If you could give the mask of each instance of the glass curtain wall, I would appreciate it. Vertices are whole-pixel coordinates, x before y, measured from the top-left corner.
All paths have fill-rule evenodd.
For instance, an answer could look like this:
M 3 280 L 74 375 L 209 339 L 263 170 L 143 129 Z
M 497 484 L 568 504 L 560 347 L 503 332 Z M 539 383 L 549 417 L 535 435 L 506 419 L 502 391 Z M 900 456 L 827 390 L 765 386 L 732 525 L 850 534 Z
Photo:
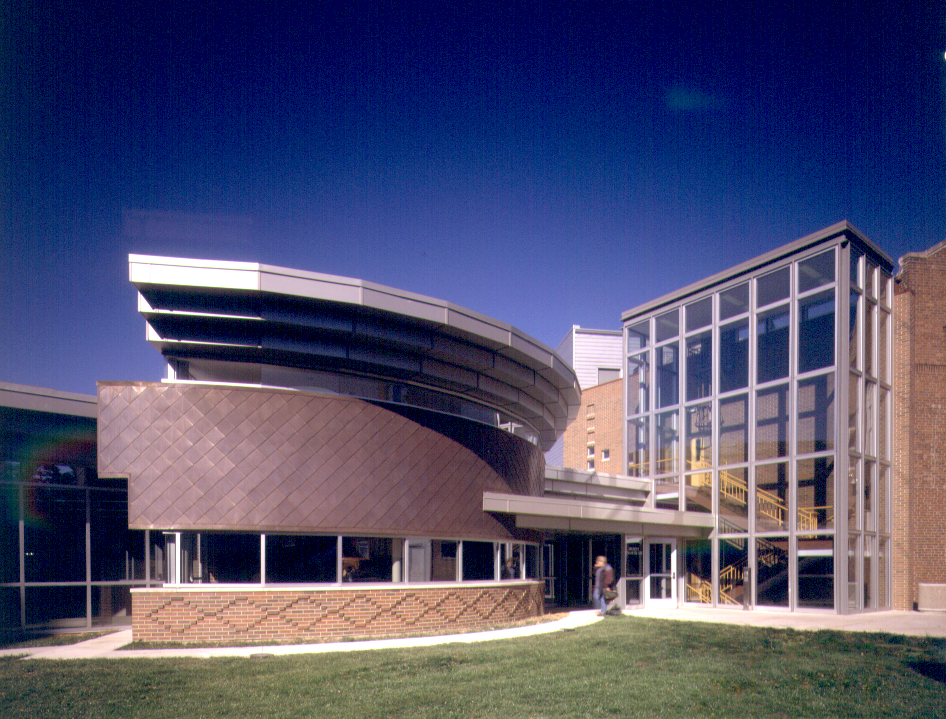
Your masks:
M 892 287 L 889 269 L 868 257 L 857 243 L 840 236 L 692 296 L 627 321 L 627 472 L 633 476 L 654 478 L 653 506 L 657 509 L 713 513 L 718 523 L 710 541 L 685 541 L 680 570 L 686 575 L 685 601 L 721 605 L 744 604 L 793 609 L 865 610 L 889 607 L 890 349 Z M 839 447 L 841 407 L 848 408 L 848 445 Z M 849 316 L 848 333 L 843 332 L 838 317 Z

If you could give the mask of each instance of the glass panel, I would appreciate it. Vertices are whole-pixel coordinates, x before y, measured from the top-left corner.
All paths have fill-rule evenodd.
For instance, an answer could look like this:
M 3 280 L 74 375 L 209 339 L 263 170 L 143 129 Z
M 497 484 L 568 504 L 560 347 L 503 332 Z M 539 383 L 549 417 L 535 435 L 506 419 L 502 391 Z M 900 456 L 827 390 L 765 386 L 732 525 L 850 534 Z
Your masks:
M 680 510 L 680 491 L 679 484 L 680 480 L 675 476 L 660 478 L 655 480 L 655 505 L 657 509 L 666 509 L 676 511 Z
M 847 508 L 848 524 L 849 528 L 853 530 L 861 528 L 860 519 L 860 515 L 858 511 L 859 500 L 858 465 L 859 459 L 853 456 L 849 458 L 849 471 L 847 501 Z
M 685 596 L 685 601 L 706 604 L 712 604 L 712 560 L 711 545 L 709 540 L 685 540 L 684 545 L 684 570 L 686 579 Z
M 888 540 L 882 536 L 878 542 L 878 609 L 890 609 L 890 598 L 887 587 L 888 579 Z
M 721 534 L 748 532 L 748 468 L 742 467 L 723 470 L 719 471 L 719 530 Z
M 859 401 L 859 376 L 852 374 L 849 377 L 849 399 L 848 416 L 849 450 L 859 450 L 858 437 Z
M 834 527 L 834 456 L 799 461 L 797 469 L 797 529 L 799 533 L 808 532 L 820 529 L 829 529 Z
M 788 465 L 784 463 L 756 466 L 756 531 L 788 531 L 788 491 L 789 487 L 788 474 Z
M 712 297 L 707 297 L 686 306 L 685 310 L 686 322 L 686 332 L 690 332 L 712 324 Z
M 872 461 L 865 461 L 863 481 L 863 501 L 864 527 L 865 531 L 876 531 L 873 497 L 874 494 L 876 463 Z
M 118 585 L 91 586 L 92 625 L 98 627 L 131 625 L 131 587 Z
M 835 274 L 835 257 L 834 250 L 829 250 L 818 255 L 803 260 L 798 263 L 798 288 L 800 293 L 834 282 Z
M 143 546 L 140 539 L 136 546 L 131 546 L 128 526 L 127 497 L 124 493 L 92 491 L 91 496 L 90 552 L 91 556 L 91 573 L 93 581 L 111 581 L 129 579 L 134 577 L 136 562 L 140 567 L 143 560 Z
M 685 476 L 685 505 L 684 509 L 688 511 L 708 513 L 712 512 L 712 473 L 708 472 L 702 472 Z
M 720 553 L 719 601 L 720 606 L 739 606 L 743 605 L 744 591 L 749 591 L 743 584 L 744 569 L 748 566 L 748 538 L 726 538 L 719 541 Z
M 890 273 L 883 269 L 880 270 L 879 298 L 884 305 L 890 306 L 889 297 L 889 288 L 891 276 Z
M 864 369 L 866 374 L 873 375 L 875 371 L 874 358 L 873 332 L 874 318 L 876 311 L 876 306 L 872 303 L 866 302 L 866 313 L 864 333 Z
M 677 344 L 670 344 L 656 349 L 656 405 L 658 409 L 674 405 L 679 402 L 679 352 Z
M 494 557 L 493 544 L 489 542 L 477 542 L 464 540 L 462 548 L 463 580 L 469 581 L 478 580 L 494 580 Z
M 890 530 L 888 524 L 888 508 L 889 480 L 890 468 L 885 465 L 880 465 L 878 469 L 879 473 L 878 481 L 874 498 L 878 521 L 877 530 L 882 533 L 888 533 Z
M 863 251 L 859 248 L 852 245 L 850 247 L 850 278 L 851 284 L 857 287 L 864 287 L 860 281 L 860 274 L 859 270 L 860 264 L 860 260 L 863 255 Z
M 719 372 L 720 392 L 724 393 L 748 386 L 749 326 L 747 319 L 724 326 L 720 330 L 720 351 Z
M 834 291 L 830 290 L 799 300 L 798 372 L 803 373 L 834 365 L 834 346 L 835 342 L 834 331 Z
M 364 582 L 392 582 L 392 569 L 393 563 L 392 538 L 366 537 L 343 537 L 342 548 L 343 581 Z M 431 550 L 432 563 L 440 558 L 434 558 L 435 550 Z M 454 572 L 449 579 L 455 579 L 456 575 L 454 568 Z
M 810 536 L 798 538 L 798 607 L 817 608 L 834 608 L 834 575 L 833 536 Z
M 648 411 L 649 407 L 649 371 L 648 354 L 647 352 L 629 357 L 628 362 L 627 392 L 628 414 L 633 415 Z
M 26 587 L 25 594 L 26 624 L 29 626 L 42 625 L 59 628 L 80 627 L 86 626 L 87 606 L 87 598 L 86 585 L 58 586 Z
M 878 391 L 879 397 L 879 401 L 877 427 L 877 453 L 878 457 L 885 460 L 889 459 L 888 434 L 887 430 L 889 425 L 888 410 L 888 403 L 889 391 L 880 387 Z
M 625 605 L 638 605 L 642 603 L 641 590 L 641 579 L 627 579 L 626 582 Z
M 798 453 L 802 454 L 834 450 L 834 417 L 835 383 L 834 374 L 827 374 L 803 380 L 798 383 L 798 408 L 797 431 Z
M 629 353 L 649 347 L 650 332 L 649 329 L 649 320 L 637 323 L 628 327 L 628 338 L 627 336 L 628 345 L 627 349 Z
M 860 296 L 858 292 L 851 290 L 849 300 L 849 356 L 850 366 L 853 370 L 859 367 L 859 324 L 858 319 Z
M 873 576 L 872 565 L 874 537 L 865 535 L 862 540 L 864 547 L 862 578 L 863 594 L 863 608 L 868 609 L 873 608 L 872 578 Z
M 13 484 L 0 484 L 0 583 L 19 581 L 19 566 L 20 558 L 18 522 L 19 522 L 19 496 L 20 488 Z M 16 626 L 21 622 L 17 613 L 16 618 Z M 0 626 L 13 626 L 9 624 L 0 624 Z M 0 613 L 0 620 L 2 620 L 2 613 Z
M 86 581 L 86 490 L 44 487 L 32 484 L 24 487 L 25 496 L 24 517 L 24 548 L 25 578 L 27 582 Z M 83 604 L 82 616 L 86 612 Z
M 627 475 L 635 477 L 650 476 L 649 452 L 648 417 L 643 417 L 628 422 L 628 432 L 627 436 L 628 450 L 628 462 Z
M 675 309 L 671 311 L 663 314 L 656 317 L 655 324 L 656 328 L 655 332 L 656 336 L 656 342 L 661 342 L 678 336 L 679 332 L 679 310 Z
M 853 609 L 857 608 L 858 604 L 859 595 L 857 574 L 860 563 L 860 553 L 858 549 L 858 545 L 859 535 L 849 535 L 848 548 L 848 607 Z
M 876 264 L 868 258 L 865 262 L 865 292 L 868 297 L 876 298 L 875 289 L 875 272 L 877 268 Z
M 780 300 L 787 299 L 790 293 L 790 270 L 788 266 L 783 268 L 762 276 L 757 279 L 757 307 L 763 307 Z
M 881 310 L 879 312 L 879 324 L 877 342 L 877 375 L 880 380 L 889 383 L 890 379 L 888 375 L 888 321 L 890 316 L 888 312 Z
M 679 441 L 678 411 L 673 411 L 657 415 L 656 423 L 656 474 L 663 474 L 678 471 Z
M 707 402 L 696 406 L 686 408 L 687 427 L 686 446 L 686 469 L 697 469 L 710 467 L 712 463 L 712 417 L 711 404 Z
M 789 391 L 787 385 L 780 385 L 769 389 L 761 390 L 757 393 L 756 420 L 756 459 L 759 460 L 787 456 L 788 452 L 790 414 L 789 413 Z
M 719 465 L 740 463 L 748 461 L 748 444 L 749 438 L 748 415 L 748 394 L 744 394 L 719 400 Z
M 874 410 L 876 394 L 876 384 L 872 382 L 865 382 L 864 432 L 864 440 L 863 451 L 865 455 L 876 456 L 875 414 Z
M 193 572 L 193 579 L 213 583 L 260 583 L 260 534 L 208 534 L 201 534 L 201 552 L 205 559 L 202 577 L 200 572 Z M 185 538 L 182 537 L 182 546 L 186 546 Z
M 538 546 L 530 544 L 525 546 L 525 579 L 538 579 L 540 575 L 538 560 Z
M 749 286 L 747 282 L 725 290 L 719 292 L 719 306 L 720 320 L 724 320 L 737 315 L 747 312 L 749 309 Z
M 764 383 L 787 376 L 789 369 L 789 335 L 790 313 L 787 304 L 758 315 L 757 324 L 757 383 Z
M 296 582 L 307 583 L 336 582 L 337 578 L 337 536 L 307 536 L 266 534 L 266 581 L 272 583 Z
M 19 588 L 0 587 L 0 627 L 7 629 L 19 628 L 21 623 L 20 608 L 20 593 Z
M 643 566 L 642 541 L 635 541 L 627 543 L 627 549 L 626 576 L 631 577 L 639 577 L 643 576 Z
M 686 343 L 686 392 L 687 402 L 709 396 L 712 392 L 712 335 L 711 331 L 707 331 L 687 338 Z
M 756 538 L 757 573 L 756 578 L 756 586 L 757 604 L 761 606 L 767 606 L 788 607 L 788 573 L 789 561 L 788 538 Z

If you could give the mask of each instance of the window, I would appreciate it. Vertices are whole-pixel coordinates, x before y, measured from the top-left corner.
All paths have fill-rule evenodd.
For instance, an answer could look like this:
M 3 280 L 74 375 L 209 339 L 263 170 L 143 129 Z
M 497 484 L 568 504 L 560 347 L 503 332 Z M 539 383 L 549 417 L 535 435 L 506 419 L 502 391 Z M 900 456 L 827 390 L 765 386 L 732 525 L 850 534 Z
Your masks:
M 609 449 L 605 449 L 603 450 L 602 451 L 602 461 L 606 461 L 610 459 L 610 453 Z
M 595 452 L 595 448 L 593 444 L 589 444 L 587 448 L 587 457 L 592 458 L 594 457 Z
M 593 471 L 595 467 L 594 465 L 594 461 L 595 460 L 591 459 L 587 461 L 587 470 L 589 471 Z

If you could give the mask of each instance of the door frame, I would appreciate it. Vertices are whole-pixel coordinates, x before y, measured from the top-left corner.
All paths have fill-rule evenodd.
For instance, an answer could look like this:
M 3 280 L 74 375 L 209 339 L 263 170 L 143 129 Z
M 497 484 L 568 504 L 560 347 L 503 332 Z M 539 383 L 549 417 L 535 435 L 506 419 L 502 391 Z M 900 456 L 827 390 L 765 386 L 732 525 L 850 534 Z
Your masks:
M 672 537 L 645 537 L 644 558 L 644 586 L 643 590 L 644 606 L 648 608 L 675 608 L 679 605 L 678 570 L 679 559 L 677 539 Z M 671 545 L 670 572 L 655 573 L 651 566 L 651 546 L 656 544 Z M 669 573 L 670 598 L 651 597 L 652 577 L 657 576 L 666 577 Z

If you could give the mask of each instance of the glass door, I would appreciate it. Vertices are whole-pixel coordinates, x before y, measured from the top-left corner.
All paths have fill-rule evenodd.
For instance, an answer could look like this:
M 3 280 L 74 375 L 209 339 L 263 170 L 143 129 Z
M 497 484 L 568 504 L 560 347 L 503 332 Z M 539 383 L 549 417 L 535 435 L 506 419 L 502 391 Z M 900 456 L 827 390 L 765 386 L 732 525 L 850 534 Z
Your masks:
M 645 555 L 647 562 L 645 585 L 646 589 L 646 597 L 645 604 L 649 607 L 677 607 L 676 574 L 677 557 L 676 552 L 676 541 L 671 538 L 666 539 L 658 538 L 647 540 L 647 550 Z

